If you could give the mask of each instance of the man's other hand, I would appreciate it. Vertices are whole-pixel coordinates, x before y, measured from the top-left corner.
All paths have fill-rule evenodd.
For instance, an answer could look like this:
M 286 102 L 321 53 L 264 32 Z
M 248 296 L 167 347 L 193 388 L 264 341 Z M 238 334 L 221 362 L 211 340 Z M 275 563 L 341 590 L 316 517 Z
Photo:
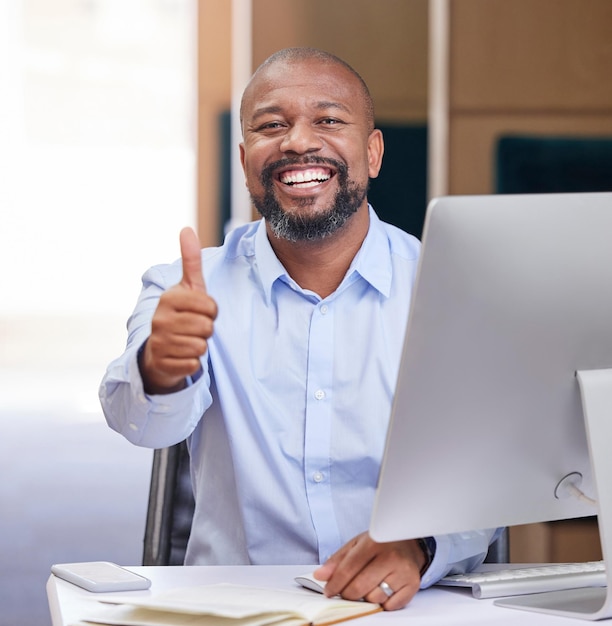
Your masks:
M 315 577 L 321 580 L 326 580 L 325 595 L 329 597 L 339 594 L 345 599 L 356 600 L 362 599 L 382 605 L 385 610 L 395 610 L 405 607 L 420 588 L 420 572 L 425 563 L 425 556 L 419 545 L 417 540 L 411 540 L 383 543 L 375 543 L 367 533 L 362 533 L 349 542 L 329 558 L 327 562 L 314 572 Z

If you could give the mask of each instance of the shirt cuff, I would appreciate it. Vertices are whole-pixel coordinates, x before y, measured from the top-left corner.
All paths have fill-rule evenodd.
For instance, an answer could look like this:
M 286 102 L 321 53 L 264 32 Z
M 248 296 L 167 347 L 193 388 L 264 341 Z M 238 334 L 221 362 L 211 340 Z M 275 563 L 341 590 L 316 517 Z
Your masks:
M 424 555 L 426 560 L 420 572 L 421 578 L 424 576 L 433 561 L 435 555 L 436 549 L 436 540 L 432 537 L 418 539 L 419 545 Z
M 432 552 L 433 557 L 428 567 L 421 577 L 421 583 L 420 588 L 424 589 L 438 582 L 445 573 L 451 551 L 451 547 L 449 537 L 445 535 L 427 538 L 432 542 L 434 547 Z

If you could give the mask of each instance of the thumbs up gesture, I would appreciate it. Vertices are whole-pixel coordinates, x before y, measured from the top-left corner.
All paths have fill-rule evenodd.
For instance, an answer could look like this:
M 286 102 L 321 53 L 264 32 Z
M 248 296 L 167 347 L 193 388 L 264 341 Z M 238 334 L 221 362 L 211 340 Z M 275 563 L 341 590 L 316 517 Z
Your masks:
M 213 334 L 213 322 L 217 315 L 217 304 L 207 293 L 202 270 L 201 249 L 197 234 L 190 228 L 184 228 L 180 234 L 180 240 L 183 274 L 180 282 L 162 294 L 152 320 L 152 329 L 139 362 L 140 371 L 145 391 L 150 394 L 170 393 L 184 388 L 186 376 L 195 374 L 200 367 L 200 358 L 206 351 L 208 346 L 207 341 Z

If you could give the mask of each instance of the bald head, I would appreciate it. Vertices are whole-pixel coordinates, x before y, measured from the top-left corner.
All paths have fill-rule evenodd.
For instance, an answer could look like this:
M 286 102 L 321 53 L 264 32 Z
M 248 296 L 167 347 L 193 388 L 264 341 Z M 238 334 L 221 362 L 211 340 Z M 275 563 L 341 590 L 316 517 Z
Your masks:
M 346 62 L 333 54 L 313 48 L 301 47 L 283 49 L 271 55 L 257 68 L 246 87 L 241 101 L 240 118 L 242 124 L 244 105 L 252 90 L 252 86 L 276 65 L 287 65 L 311 62 L 320 63 L 323 71 L 325 67 L 341 67 L 349 73 L 359 86 L 368 127 L 370 131 L 374 129 L 374 107 L 372 98 L 368 88 L 362 77 Z

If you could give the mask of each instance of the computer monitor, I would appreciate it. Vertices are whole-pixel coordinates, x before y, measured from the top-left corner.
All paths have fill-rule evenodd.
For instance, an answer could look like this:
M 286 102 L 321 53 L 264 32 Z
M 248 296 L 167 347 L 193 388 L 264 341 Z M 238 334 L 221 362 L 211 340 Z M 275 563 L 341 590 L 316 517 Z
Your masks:
M 407 327 L 392 413 L 370 527 L 374 540 L 385 541 L 593 515 L 598 514 L 604 559 L 612 553 L 612 193 L 450 196 L 433 200 L 428 207 L 423 236 L 423 247 Z M 603 588 L 559 595 L 539 594 L 529 597 L 532 609 L 594 619 L 612 616 L 612 602 Z M 594 504 L 572 494 L 573 485 L 598 502 Z

